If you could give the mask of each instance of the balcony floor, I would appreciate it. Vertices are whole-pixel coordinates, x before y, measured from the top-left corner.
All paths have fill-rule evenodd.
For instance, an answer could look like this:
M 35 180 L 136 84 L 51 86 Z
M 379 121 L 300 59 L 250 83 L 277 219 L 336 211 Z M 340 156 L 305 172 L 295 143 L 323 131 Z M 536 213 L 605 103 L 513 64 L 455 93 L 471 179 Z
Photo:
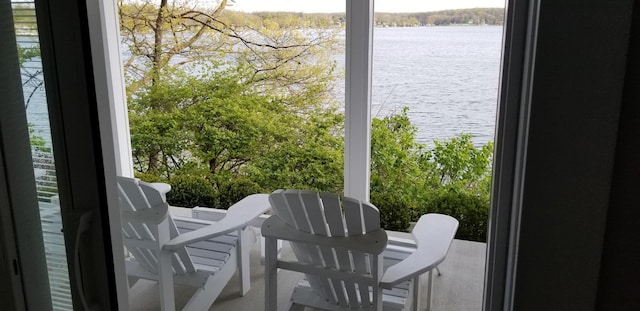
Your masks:
M 485 262 L 486 244 L 482 243 L 459 240 L 454 240 L 446 259 L 440 266 L 442 276 L 434 276 L 432 307 L 432 311 L 482 310 L 482 302 Z M 223 311 L 241 311 L 245 310 L 258 311 L 264 309 L 264 269 L 260 262 L 258 242 L 251 252 L 251 290 L 243 297 L 239 296 L 239 284 L 237 274 L 225 288 L 210 310 Z M 130 303 L 132 311 L 153 310 L 160 310 L 157 285 L 153 282 L 140 280 L 130 289 Z M 283 310 L 287 303 L 294 287 L 302 278 L 302 274 L 281 270 L 278 275 L 278 302 L 279 310 Z M 175 286 L 177 307 L 181 308 L 188 300 L 196 289 L 182 286 Z M 426 307 L 426 274 L 421 279 L 422 300 L 421 304 L 423 311 Z M 282 251 L 283 258 L 291 258 L 292 252 L 286 243 Z M 399 236 L 406 237 L 406 234 L 400 233 Z

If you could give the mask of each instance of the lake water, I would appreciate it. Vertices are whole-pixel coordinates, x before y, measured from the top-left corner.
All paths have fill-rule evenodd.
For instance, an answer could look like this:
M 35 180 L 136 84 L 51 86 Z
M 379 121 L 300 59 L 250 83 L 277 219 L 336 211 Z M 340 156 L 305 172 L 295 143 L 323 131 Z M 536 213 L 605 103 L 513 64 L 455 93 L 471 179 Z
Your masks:
M 408 114 L 412 123 L 418 127 L 418 141 L 432 145 L 432 139 L 444 139 L 458 135 L 463 132 L 473 135 L 474 144 L 482 144 L 494 140 L 501 48 L 502 26 L 445 26 L 440 27 L 376 28 L 374 34 L 372 116 L 383 117 L 391 113 L 398 112 L 405 106 L 409 107 Z
M 382 117 L 394 113 L 399 113 L 404 106 L 409 107 L 409 116 L 413 124 L 418 127 L 418 141 L 432 145 L 432 140 L 449 138 L 464 132 L 472 135 L 475 143 L 479 145 L 493 140 L 494 134 L 501 45 L 502 27 L 490 26 L 447 26 L 443 27 L 375 28 L 373 72 L 372 117 Z M 46 140 L 49 141 L 47 111 L 43 89 L 33 98 L 28 108 L 29 120 Z M 27 65 L 40 66 L 36 62 Z

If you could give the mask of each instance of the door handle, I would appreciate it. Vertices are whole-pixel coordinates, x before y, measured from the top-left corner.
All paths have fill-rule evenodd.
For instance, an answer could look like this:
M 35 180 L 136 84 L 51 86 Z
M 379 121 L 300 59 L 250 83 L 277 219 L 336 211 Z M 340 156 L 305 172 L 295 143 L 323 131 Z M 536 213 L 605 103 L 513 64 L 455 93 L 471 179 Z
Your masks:
M 80 264 L 80 258 L 79 254 L 81 237 L 89 230 L 92 218 L 92 211 L 88 211 L 81 214 L 79 221 L 78 228 L 76 233 L 74 249 L 74 262 L 75 276 L 77 287 L 77 291 L 79 295 L 83 308 L 88 311 L 93 310 L 89 306 L 82 284 L 82 278 Z

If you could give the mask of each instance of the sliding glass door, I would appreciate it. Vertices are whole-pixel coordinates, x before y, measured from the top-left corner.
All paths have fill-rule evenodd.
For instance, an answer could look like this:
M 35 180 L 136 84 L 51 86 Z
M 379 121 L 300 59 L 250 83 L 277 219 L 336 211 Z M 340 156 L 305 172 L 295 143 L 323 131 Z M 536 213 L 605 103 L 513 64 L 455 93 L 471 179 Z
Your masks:
M 113 309 L 117 303 L 109 226 L 104 167 L 98 124 L 98 117 L 87 31 L 87 12 L 84 1 L 58 1 L 50 7 L 48 1 L 3 0 L 0 4 L 0 77 L 0 230 L 0 276 L 8 281 L 0 285 L 1 308 L 37 310 L 82 310 L 97 307 L 108 310 Z

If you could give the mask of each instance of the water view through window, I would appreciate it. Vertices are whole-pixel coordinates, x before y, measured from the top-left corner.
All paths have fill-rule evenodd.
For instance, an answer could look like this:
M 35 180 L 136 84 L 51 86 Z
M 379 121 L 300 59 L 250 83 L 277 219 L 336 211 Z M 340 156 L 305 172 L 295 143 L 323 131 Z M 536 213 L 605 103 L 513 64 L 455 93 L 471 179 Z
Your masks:
M 137 178 L 150 182 L 162 182 L 172 185 L 167 199 L 171 206 L 190 208 L 197 206 L 224 209 L 252 193 L 269 193 L 277 189 L 309 189 L 343 194 L 344 183 L 345 75 L 355 74 L 345 70 L 345 25 L 350 22 L 345 13 L 346 0 L 315 1 L 255 0 L 218 1 L 215 5 L 197 2 L 126 1 L 119 1 L 122 45 L 131 128 L 133 160 Z M 375 2 L 371 118 L 371 202 L 379 209 L 381 226 L 397 237 L 411 239 L 409 232 L 420 216 L 429 213 L 448 214 L 461 222 L 447 259 L 440 267 L 444 276 L 436 278 L 432 301 L 434 311 L 481 309 L 492 159 L 505 2 L 493 0 L 477 1 L 460 0 L 437 3 L 380 0 Z M 264 281 L 258 279 L 257 292 L 251 290 L 243 299 L 222 299 L 213 306 L 239 310 L 263 303 Z M 154 289 L 135 288 L 134 310 L 154 309 Z M 303 276 L 291 276 L 284 279 L 282 287 L 292 289 Z M 294 256 L 288 248 L 282 256 Z M 189 295 L 176 300 L 188 301 Z
M 464 133 L 471 134 L 476 144 L 483 144 L 493 140 L 495 120 L 502 28 L 501 26 L 463 26 L 451 25 L 436 27 L 377 27 L 374 33 L 374 64 L 372 113 L 373 117 L 381 117 L 400 112 L 404 106 L 409 108 L 408 114 L 412 122 L 418 128 L 417 141 L 431 145 L 433 139 L 444 139 Z

